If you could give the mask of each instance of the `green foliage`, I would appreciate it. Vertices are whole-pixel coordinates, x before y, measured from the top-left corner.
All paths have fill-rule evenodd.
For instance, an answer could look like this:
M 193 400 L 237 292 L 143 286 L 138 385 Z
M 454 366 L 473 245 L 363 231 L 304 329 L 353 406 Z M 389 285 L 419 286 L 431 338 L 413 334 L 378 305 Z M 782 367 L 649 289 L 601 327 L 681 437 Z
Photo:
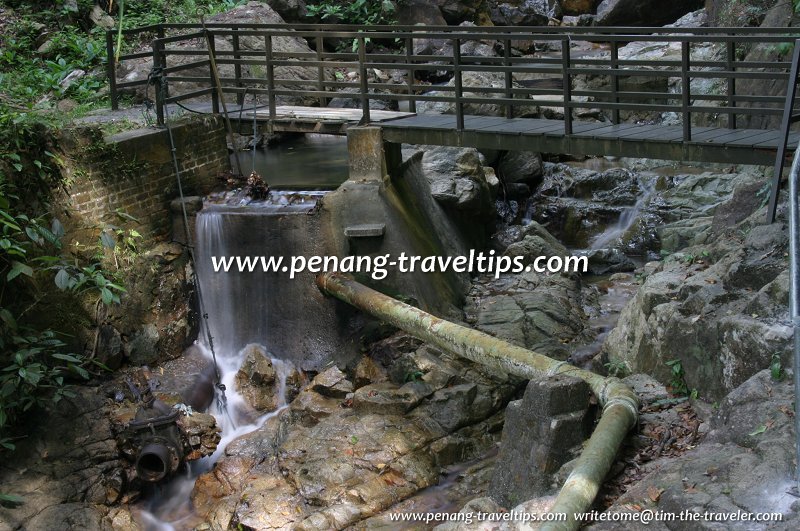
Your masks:
M 781 360 L 779 353 L 774 353 L 771 358 L 771 362 L 769 367 L 770 371 L 771 378 L 775 381 L 782 381 L 785 376 L 785 372 Z
M 626 377 L 629 373 L 629 369 L 626 362 L 619 360 L 612 360 L 604 364 L 609 376 L 618 377 Z
M 665 362 L 669 366 L 671 370 L 670 386 L 673 394 L 681 396 L 689 396 L 690 392 L 685 378 L 685 373 L 680 360 L 676 359 Z
M 395 9 L 395 4 L 389 0 L 323 0 L 313 5 L 307 5 L 307 16 L 317 18 L 326 23 L 333 23 L 362 25 L 390 24 L 394 21 Z

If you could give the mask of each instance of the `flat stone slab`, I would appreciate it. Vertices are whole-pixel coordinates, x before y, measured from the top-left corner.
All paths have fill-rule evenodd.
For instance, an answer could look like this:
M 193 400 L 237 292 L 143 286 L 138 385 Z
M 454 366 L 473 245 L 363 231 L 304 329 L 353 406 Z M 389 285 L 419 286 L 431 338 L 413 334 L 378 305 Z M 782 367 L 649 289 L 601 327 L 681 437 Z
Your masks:
M 384 223 L 379 223 L 377 224 L 364 224 L 347 226 L 344 230 L 345 235 L 350 238 L 358 238 L 379 237 L 384 235 L 386 227 Z

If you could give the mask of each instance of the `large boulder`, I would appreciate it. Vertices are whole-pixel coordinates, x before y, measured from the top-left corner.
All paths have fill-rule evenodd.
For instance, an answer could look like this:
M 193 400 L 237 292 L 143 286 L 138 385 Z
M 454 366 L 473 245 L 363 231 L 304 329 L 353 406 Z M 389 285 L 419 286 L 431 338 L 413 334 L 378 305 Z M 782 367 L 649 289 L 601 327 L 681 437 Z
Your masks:
M 552 11 L 549 0 L 489 0 L 489 9 L 491 20 L 495 25 L 506 26 L 547 26 Z
M 261 2 L 251 1 L 244 5 L 208 18 L 208 23 L 238 24 L 285 24 L 284 19 L 268 5 Z M 276 82 L 276 88 L 296 90 L 315 89 L 318 76 L 317 67 L 277 66 L 274 71 Z M 124 62 L 118 66 L 117 76 L 120 81 L 127 82 L 147 79 L 152 67 L 152 59 L 148 58 Z M 310 54 L 314 52 L 302 37 L 280 36 L 272 39 L 273 52 L 277 54 Z M 242 36 L 240 40 L 240 50 L 262 52 L 266 49 L 263 37 L 253 36 Z M 201 86 L 195 83 L 175 82 L 169 84 L 171 96 L 186 93 L 203 88 L 207 88 L 207 83 Z M 291 105 L 317 105 L 318 99 L 299 96 L 277 96 L 278 104 Z M 266 85 L 266 68 L 258 65 L 242 65 L 242 77 L 264 79 L 264 89 Z M 170 67 L 207 59 L 207 55 L 171 57 Z M 217 36 L 215 40 L 215 46 L 218 51 L 232 51 L 233 47 L 230 37 Z M 183 71 L 179 75 L 205 77 L 209 75 L 208 67 L 204 66 Z M 219 73 L 222 78 L 234 76 L 234 65 L 219 64 Z M 176 49 L 197 47 L 194 42 L 180 42 L 175 45 Z M 285 85 L 277 80 L 300 81 L 308 81 L 308 85 Z M 136 96 L 144 98 L 148 87 L 135 87 Z M 328 80 L 333 80 L 333 73 L 328 68 L 324 73 Z
M 595 19 L 595 26 L 660 26 L 672 22 L 690 12 L 703 7 L 703 0 L 677 0 L 666 3 L 656 0 L 603 0 L 597 8 L 597 15 Z
M 792 330 L 787 321 L 789 284 L 785 256 L 788 238 L 784 224 L 762 225 L 763 208 L 742 223 L 715 233 L 708 227 L 704 236 L 695 236 L 706 242 L 685 248 L 653 269 L 635 296 L 622 312 L 617 327 L 609 333 L 603 348 L 613 362 L 626 365 L 631 371 L 651 374 L 668 384 L 674 376 L 667 362 L 680 362 L 688 387 L 711 399 L 719 399 L 758 371 L 778 359 L 786 363 L 790 357 Z
M 441 146 L 418 146 L 424 153 L 422 160 L 422 170 L 430 185 L 431 193 L 436 200 L 447 209 L 490 221 L 494 211 L 491 190 L 487 180 L 482 157 L 476 149 Z M 407 148 L 403 158 L 410 158 L 412 151 Z
M 434 0 L 430 3 L 437 5 L 442 15 L 449 25 L 457 25 L 465 21 L 475 22 L 477 16 L 481 11 L 485 2 L 482 0 Z

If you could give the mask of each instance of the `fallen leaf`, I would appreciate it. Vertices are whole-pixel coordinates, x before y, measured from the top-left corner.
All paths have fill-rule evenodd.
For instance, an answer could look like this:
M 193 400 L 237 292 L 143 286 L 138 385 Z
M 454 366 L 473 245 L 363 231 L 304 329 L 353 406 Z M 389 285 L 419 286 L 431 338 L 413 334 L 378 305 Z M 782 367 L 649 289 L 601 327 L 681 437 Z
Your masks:
M 651 486 L 647 488 L 647 492 L 648 496 L 652 502 L 658 502 L 658 501 L 660 497 L 663 492 L 663 490 L 653 486 Z
M 751 433 L 750 432 L 749 436 L 756 436 L 761 434 L 768 430 L 766 425 L 762 425 L 759 427 Z

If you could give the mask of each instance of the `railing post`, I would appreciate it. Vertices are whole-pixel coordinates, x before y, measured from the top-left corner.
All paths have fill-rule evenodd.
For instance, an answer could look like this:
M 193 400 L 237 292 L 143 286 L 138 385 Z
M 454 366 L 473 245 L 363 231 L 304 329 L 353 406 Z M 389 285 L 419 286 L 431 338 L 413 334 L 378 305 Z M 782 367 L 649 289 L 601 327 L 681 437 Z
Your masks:
M 316 57 L 318 62 L 322 63 L 323 59 L 324 45 L 324 38 L 322 34 L 318 33 L 315 38 L 316 46 Z M 317 88 L 319 92 L 325 92 L 325 69 L 320 63 L 318 66 L 318 81 Z M 328 103 L 328 99 L 323 96 L 319 96 L 319 102 L 321 107 L 326 107 Z
M 409 99 L 409 112 L 416 113 L 416 102 L 414 96 L 415 70 L 413 60 L 413 36 L 410 36 L 405 39 L 406 55 L 406 62 L 408 65 L 407 87 Z
M 683 127 L 683 141 L 691 141 L 691 114 L 690 110 L 691 98 L 691 91 L 690 84 L 691 80 L 689 75 L 690 65 L 690 41 L 681 41 L 682 54 L 681 65 L 682 93 L 682 102 L 681 107 Z
M 510 62 L 511 50 L 511 39 L 504 39 L 504 46 L 503 63 L 504 67 L 508 69 L 504 74 L 505 80 L 505 95 L 506 99 L 513 99 L 513 79 Z M 510 103 L 506 103 L 506 117 L 509 119 L 513 118 L 514 114 L 514 106 Z
M 360 93 L 362 108 L 362 118 L 360 123 L 365 124 L 371 122 L 368 89 L 368 83 L 366 61 L 366 39 L 362 36 L 358 36 L 358 54 L 360 78 Z M 358 32 L 361 35 L 361 31 Z
M 116 68 L 114 42 L 114 32 L 109 29 L 106 34 L 107 68 L 107 74 L 109 82 L 111 105 L 112 110 L 118 110 L 119 106 L 119 98 L 117 93 L 116 80 Z
M 735 71 L 735 42 L 731 41 L 727 43 L 727 69 L 732 75 Z M 736 91 L 735 85 L 737 80 L 732 76 L 728 78 L 727 85 L 727 94 L 729 107 L 736 107 L 735 95 Z M 728 128 L 732 129 L 736 129 L 736 115 L 735 111 L 730 111 L 728 114 Z
M 612 41 L 610 67 L 612 68 L 611 80 L 612 103 L 619 104 L 619 61 L 619 41 L 615 40 Z M 612 123 L 616 124 L 620 124 L 620 111 L 618 107 L 612 108 Z
M 220 113 L 220 105 L 219 98 L 225 96 L 219 93 L 218 85 L 215 81 L 214 62 L 209 59 L 209 71 L 212 87 L 212 91 L 211 95 L 212 99 L 212 112 L 216 114 Z M 206 39 L 209 47 L 209 54 L 214 57 L 216 52 L 215 45 L 215 40 L 213 34 Z
M 572 126 L 571 101 L 571 76 L 570 71 L 571 67 L 570 46 L 570 38 L 566 37 L 561 40 L 561 45 L 563 80 L 563 94 L 564 124 L 565 135 L 571 135 L 573 131 Z
M 234 76 L 236 80 L 236 84 L 237 88 L 241 88 L 245 85 L 241 82 L 242 74 L 242 69 L 241 65 L 238 61 L 241 59 L 240 54 L 240 41 L 238 33 L 238 26 L 233 26 L 232 42 L 234 65 Z M 240 107 L 244 105 L 244 93 L 241 91 L 237 91 L 236 99 L 237 103 Z
M 153 53 L 153 67 L 154 71 L 161 71 L 161 77 L 157 79 L 157 83 L 155 89 L 155 97 L 157 124 L 161 126 L 165 124 L 165 85 L 166 81 L 163 72 L 165 66 L 165 58 L 163 52 L 164 45 L 160 40 L 156 39 L 152 43 Z
M 276 118 L 276 98 L 274 92 L 275 85 L 274 74 L 272 39 L 272 35 L 268 34 L 264 36 L 265 42 L 266 72 L 268 96 L 269 119 L 272 121 Z
M 464 127 L 464 115 L 463 92 L 463 85 L 461 65 L 460 39 L 456 37 L 453 41 L 454 73 L 455 102 L 456 114 L 456 127 L 458 131 L 463 131 Z

